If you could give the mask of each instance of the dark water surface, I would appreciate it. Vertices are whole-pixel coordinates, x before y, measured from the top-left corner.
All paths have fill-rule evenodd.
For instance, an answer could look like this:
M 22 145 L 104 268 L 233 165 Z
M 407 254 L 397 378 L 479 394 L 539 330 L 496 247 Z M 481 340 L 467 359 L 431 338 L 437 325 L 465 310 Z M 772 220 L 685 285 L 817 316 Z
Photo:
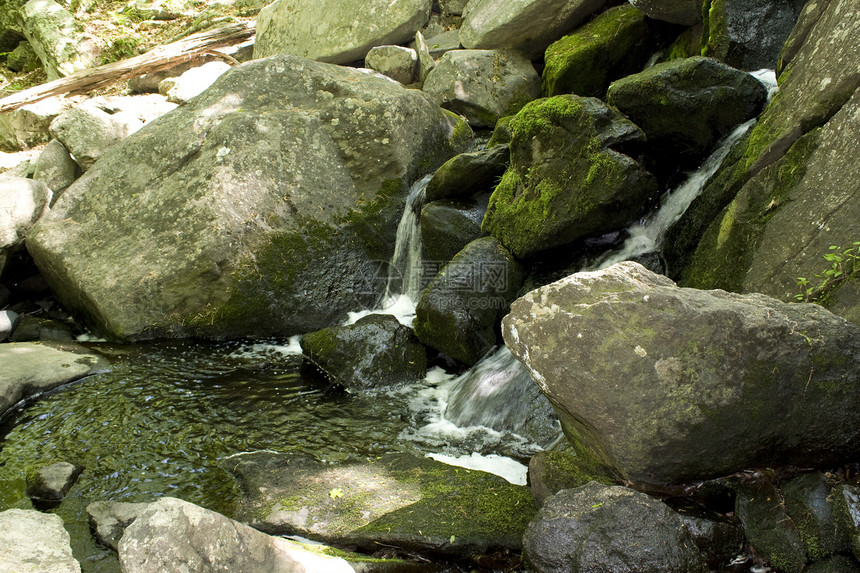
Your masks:
M 70 494 L 54 512 L 63 518 L 84 572 L 119 572 L 116 556 L 91 539 L 85 506 L 97 500 L 139 502 L 162 496 L 177 497 L 230 516 L 240 493 L 232 476 L 221 467 L 227 458 L 240 452 L 263 450 L 306 453 L 332 463 L 363 459 L 389 452 L 443 452 L 457 455 L 475 450 L 516 456 L 524 461 L 534 451 L 517 451 L 507 438 L 498 435 L 495 445 L 472 433 L 453 438 L 420 429 L 438 419 L 438 408 L 434 411 L 434 382 L 373 394 L 351 395 L 329 388 L 322 377 L 308 375 L 298 356 L 283 353 L 281 346 L 232 343 L 216 344 L 176 341 L 126 347 L 98 345 L 113 361 L 111 370 L 52 392 L 0 421 L 0 510 L 32 507 L 25 493 L 26 468 L 65 460 L 86 467 Z

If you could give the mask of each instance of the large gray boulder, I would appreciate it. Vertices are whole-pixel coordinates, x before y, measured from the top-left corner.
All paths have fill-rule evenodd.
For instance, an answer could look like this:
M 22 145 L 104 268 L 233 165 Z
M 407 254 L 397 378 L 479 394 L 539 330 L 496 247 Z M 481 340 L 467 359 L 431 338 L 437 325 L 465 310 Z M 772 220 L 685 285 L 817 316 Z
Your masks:
M 53 193 L 44 183 L 21 177 L 10 177 L 0 176 L 0 274 L 4 269 L 8 259 L 24 242 L 26 236 L 34 224 L 47 210 Z
M 73 15 L 53 0 L 29 0 L 22 8 L 23 32 L 41 60 L 49 81 L 72 74 L 77 71 L 97 65 L 98 46 L 95 40 L 83 31 L 83 27 L 75 19 Z
M 50 124 L 50 133 L 53 138 L 61 142 L 74 158 L 84 172 L 110 148 L 154 119 L 177 107 L 159 96 L 148 95 L 125 98 L 95 98 L 56 117 Z
M 525 274 L 523 267 L 499 241 L 492 237 L 484 237 L 470 242 L 449 262 L 445 265 L 422 293 L 416 306 L 415 333 L 421 342 L 442 352 L 467 365 L 474 365 L 497 344 L 497 327 L 499 319 L 504 315 L 524 280 Z
M 795 463 L 807 467 L 855 459 L 860 449 L 860 410 L 849 405 L 860 403 L 860 328 L 816 305 L 784 303 L 759 294 L 740 295 L 717 291 L 681 289 L 665 277 L 652 273 L 636 263 L 625 262 L 602 271 L 578 273 L 534 291 L 515 301 L 503 324 L 503 335 L 512 352 L 526 365 L 557 410 L 568 438 L 600 452 L 605 461 L 633 482 L 661 486 L 726 474 L 746 468 Z
M 355 571 L 345 560 L 310 551 L 293 541 L 267 535 L 217 513 L 178 499 L 167 497 L 152 503 L 127 527 L 118 547 L 120 563 L 124 573 L 161 573 L 180 569 L 189 573 L 205 573 L 219 571 L 232 571 L 250 573 L 325 571 L 335 573 L 350 573 Z
M 643 12 L 649 17 L 654 19 L 687 26 L 691 26 L 702 21 L 702 3 L 698 0 L 629 0 L 631 4 Z
M 515 50 L 453 50 L 443 55 L 434 68 L 427 76 L 423 88 L 439 105 L 465 117 L 473 127 L 493 127 L 500 117 L 516 113 L 527 103 L 541 96 L 540 78 L 529 60 Z
M 22 399 L 51 389 L 105 369 L 108 363 L 102 358 L 87 351 L 82 347 L 74 344 L 52 345 L 41 343 L 9 343 L 0 345 L 0 359 L 4 367 L 0 370 L 0 417 Z
M 73 556 L 68 532 L 64 528 L 63 521 L 59 516 L 30 510 L 10 509 L 0 513 L 0 567 L 1 573 L 81 573 L 80 564 Z
M 644 131 L 651 153 L 664 161 L 669 157 L 672 163 L 696 167 L 722 137 L 728 134 L 735 126 L 757 116 L 766 103 L 767 91 L 763 84 L 748 73 L 732 68 L 713 58 L 691 57 L 662 63 L 616 81 L 610 85 L 606 95 L 607 103 L 617 108 Z
M 645 138 L 641 130 L 617 111 L 597 99 L 565 95 L 533 101 L 512 119 L 511 163 L 492 195 L 482 228 L 497 239 L 517 257 L 531 257 L 542 251 L 622 228 L 642 214 L 648 201 L 657 191 L 657 183 L 653 176 L 624 152 L 643 143 Z
M 416 32 L 428 23 L 432 0 L 400 0 L 394 3 L 387 0 L 361 0 L 341 1 L 327 4 L 322 14 L 317 0 L 278 0 L 259 11 L 257 19 L 257 33 L 254 49 L 254 58 L 262 58 L 281 53 L 287 53 L 326 62 L 345 64 L 362 59 L 374 46 L 404 44 L 413 38 Z
M 349 311 L 380 298 L 366 283 L 376 261 L 390 259 L 395 229 L 410 183 L 468 145 L 472 135 L 465 123 L 440 109 L 420 92 L 407 90 L 388 79 L 359 70 L 283 55 L 236 66 L 203 94 L 112 147 L 84 176 L 75 182 L 29 235 L 28 247 L 43 275 L 67 309 L 76 311 L 101 333 L 127 339 L 193 334 L 216 337 L 310 332 L 340 322 Z
M 607 0 L 471 0 L 464 9 L 462 26 L 460 30 L 460 41 L 463 46 L 470 49 L 490 49 L 513 48 L 522 51 L 530 60 L 539 59 L 550 44 L 575 28 L 608 4 Z
M 524 536 L 524 557 L 535 573 L 567 573 L 573 571 L 597 571 L 611 573 L 634 571 L 638 573 L 704 573 L 707 569 L 704 560 L 678 515 L 662 502 L 645 494 L 624 487 L 604 485 L 593 481 L 581 487 L 564 490 L 546 500 L 535 519 L 530 523 Z
M 373 460 L 334 465 L 300 457 L 260 452 L 232 457 L 227 468 L 237 476 L 246 496 L 240 506 L 238 518 L 258 529 L 274 535 L 298 535 L 341 546 L 355 546 L 362 550 L 375 551 L 382 545 L 420 554 L 430 553 L 463 560 L 497 550 L 521 552 L 523 531 L 535 512 L 528 487 L 508 483 L 501 477 L 481 471 L 453 467 L 431 459 L 404 454 L 389 454 Z
M 817 2 L 807 8 L 784 52 L 785 70 L 781 76 L 780 91 L 757 122 L 734 164 L 723 169 L 721 183 L 714 190 L 706 189 L 707 197 L 728 195 L 728 199 L 697 215 L 702 221 L 711 221 L 687 266 L 678 273 L 679 281 L 686 286 L 764 293 L 788 301 L 807 290 L 798 286 L 798 277 L 806 277 L 815 288 L 823 281 L 820 277 L 831 265 L 823 256 L 832 254 L 829 247 L 851 248 L 857 237 L 856 222 L 860 216 L 860 196 L 856 183 L 860 169 L 860 157 L 853 134 L 860 124 L 860 65 L 852 55 L 856 49 L 850 38 L 860 34 L 860 18 L 845 2 L 837 1 L 824 6 Z M 855 281 L 834 281 L 812 297 L 840 315 L 860 324 L 860 285 Z

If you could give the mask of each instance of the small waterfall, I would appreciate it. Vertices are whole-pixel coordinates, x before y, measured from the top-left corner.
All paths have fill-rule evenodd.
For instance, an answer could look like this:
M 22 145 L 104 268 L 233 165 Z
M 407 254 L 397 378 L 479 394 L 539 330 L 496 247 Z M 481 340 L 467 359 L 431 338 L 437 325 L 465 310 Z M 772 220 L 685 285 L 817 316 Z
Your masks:
M 548 446 L 560 433 L 560 425 L 548 400 L 541 392 L 526 369 L 506 347 L 501 347 L 450 383 L 450 389 L 444 414 L 447 420 L 461 427 L 474 426 L 484 426 L 501 432 L 510 431 L 542 446 Z
M 605 253 L 596 263 L 586 270 L 603 269 L 622 261 L 630 260 L 648 253 L 658 251 L 665 233 L 683 214 L 692 202 L 701 192 L 705 185 L 718 169 L 734 144 L 746 133 L 756 121 L 751 120 L 739 126 L 727 137 L 710 157 L 678 187 L 664 194 L 659 209 L 627 228 L 628 237 L 619 249 Z
M 420 212 L 425 200 L 426 188 L 433 175 L 425 176 L 413 184 L 409 191 L 403 213 L 397 227 L 394 252 L 387 267 L 388 277 L 385 295 L 379 308 L 348 313 L 348 318 L 344 325 L 349 325 L 370 314 L 392 314 L 404 325 L 411 326 L 415 315 L 415 308 L 422 285 L 422 241 L 420 227 Z
M 422 243 L 420 225 L 420 212 L 425 200 L 426 188 L 433 175 L 427 175 L 415 183 L 410 190 L 403 213 L 396 232 L 395 247 L 390 266 L 392 270 L 388 285 L 388 290 L 386 298 L 393 298 L 399 295 L 404 295 L 413 300 L 417 299 L 421 289 L 422 267 Z

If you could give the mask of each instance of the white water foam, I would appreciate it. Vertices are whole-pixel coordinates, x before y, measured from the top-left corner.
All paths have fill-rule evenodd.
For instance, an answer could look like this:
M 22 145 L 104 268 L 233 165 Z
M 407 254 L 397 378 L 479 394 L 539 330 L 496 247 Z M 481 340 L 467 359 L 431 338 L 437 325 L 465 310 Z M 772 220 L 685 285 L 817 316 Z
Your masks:
M 468 455 L 453 456 L 435 453 L 429 453 L 424 456 L 449 465 L 483 471 L 497 475 L 516 485 L 526 485 L 528 466 L 507 457 L 494 454 L 484 455 L 474 452 Z

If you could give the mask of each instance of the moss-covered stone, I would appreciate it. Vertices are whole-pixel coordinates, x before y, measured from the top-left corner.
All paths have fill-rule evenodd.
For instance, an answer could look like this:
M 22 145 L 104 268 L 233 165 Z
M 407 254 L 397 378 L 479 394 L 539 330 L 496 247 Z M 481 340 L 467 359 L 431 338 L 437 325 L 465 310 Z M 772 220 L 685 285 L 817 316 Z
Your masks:
M 477 200 L 453 202 L 444 200 L 430 202 L 421 209 L 420 224 L 422 240 L 429 259 L 441 266 L 449 261 L 469 243 L 481 236 L 481 221 L 485 215 L 489 193 Z
M 421 554 L 441 555 L 458 560 L 498 550 L 520 552 L 522 534 L 535 511 L 528 488 L 511 484 L 499 477 L 484 472 L 453 467 L 429 459 L 403 454 L 388 455 L 373 461 L 336 466 L 274 454 L 257 453 L 232 460 L 229 469 L 238 475 L 247 496 L 239 517 L 259 529 L 274 534 L 297 534 L 340 546 L 350 545 L 374 552 L 382 544 Z
M 397 319 L 390 315 L 370 315 L 349 326 L 331 327 L 301 336 L 302 350 L 311 361 L 328 375 L 332 382 L 340 385 L 349 390 L 357 390 L 390 386 L 416 382 L 425 376 L 427 365 L 426 352 L 409 327 L 401 325 Z
M 679 274 L 679 283 L 685 286 L 708 289 L 717 288 L 733 291 L 741 290 L 754 253 L 760 242 L 768 221 L 772 218 L 777 209 L 790 201 L 794 190 L 806 173 L 806 161 L 819 144 L 819 132 L 815 131 L 800 139 L 785 156 L 749 181 L 706 230 L 691 257 L 690 262 Z M 724 176 L 733 177 L 733 171 L 730 167 L 723 174 L 724 179 L 715 182 L 715 192 L 706 192 L 706 196 L 719 205 L 719 191 L 734 187 L 731 180 L 726 181 Z
M 548 497 L 565 489 L 570 489 L 582 486 L 592 481 L 607 485 L 612 485 L 616 483 L 610 468 L 603 465 L 589 454 L 585 449 L 577 451 L 549 451 L 541 452 L 532 457 L 529 464 L 529 482 L 536 506 L 540 508 Z
M 446 265 L 441 270 L 422 293 L 416 308 L 415 332 L 421 342 L 438 350 L 467 365 L 473 365 L 498 343 L 498 322 L 508 309 L 524 279 L 524 269 L 508 250 L 492 237 L 484 237 L 471 242 Z
M 770 483 L 759 483 L 743 487 L 739 490 L 736 506 L 736 514 L 742 522 L 749 544 L 777 569 L 786 573 L 801 573 L 806 564 L 806 555 L 805 546 L 795 523 L 787 513 L 777 489 Z
M 612 83 L 607 92 L 607 102 L 616 107 L 643 130 L 648 139 L 649 152 L 663 171 L 668 171 L 679 163 L 684 168 L 697 166 L 723 136 L 727 135 L 735 126 L 757 116 L 764 106 L 767 94 L 763 85 L 751 75 L 732 68 L 714 59 L 699 56 L 665 62 Z M 666 165 L 666 158 L 671 158 L 673 165 Z
M 823 473 L 811 473 L 793 479 L 781 487 L 781 491 L 787 511 L 794 522 L 806 547 L 807 558 L 811 561 L 818 561 L 837 553 L 849 552 L 850 548 L 847 535 L 837 527 L 831 493 L 835 483 Z
M 646 44 L 647 28 L 644 14 L 630 4 L 626 4 L 608 10 L 574 32 L 550 45 L 545 52 L 545 66 L 542 76 L 543 94 L 548 97 L 569 93 L 589 97 L 603 97 L 610 82 L 641 69 L 649 55 Z
M 622 227 L 641 213 L 648 199 L 656 193 L 657 185 L 652 176 L 631 158 L 615 150 L 643 142 L 643 134 L 637 127 L 597 99 L 566 95 L 534 101 L 528 105 L 512 120 L 511 165 L 492 195 L 482 229 L 496 237 L 518 257 L 530 257 L 544 250 Z
M 460 154 L 445 162 L 434 174 L 426 187 L 426 197 L 428 201 L 457 196 L 470 196 L 480 193 L 492 191 L 499 179 L 506 169 L 510 156 L 509 146 L 505 144 L 487 146 L 484 150 Z

